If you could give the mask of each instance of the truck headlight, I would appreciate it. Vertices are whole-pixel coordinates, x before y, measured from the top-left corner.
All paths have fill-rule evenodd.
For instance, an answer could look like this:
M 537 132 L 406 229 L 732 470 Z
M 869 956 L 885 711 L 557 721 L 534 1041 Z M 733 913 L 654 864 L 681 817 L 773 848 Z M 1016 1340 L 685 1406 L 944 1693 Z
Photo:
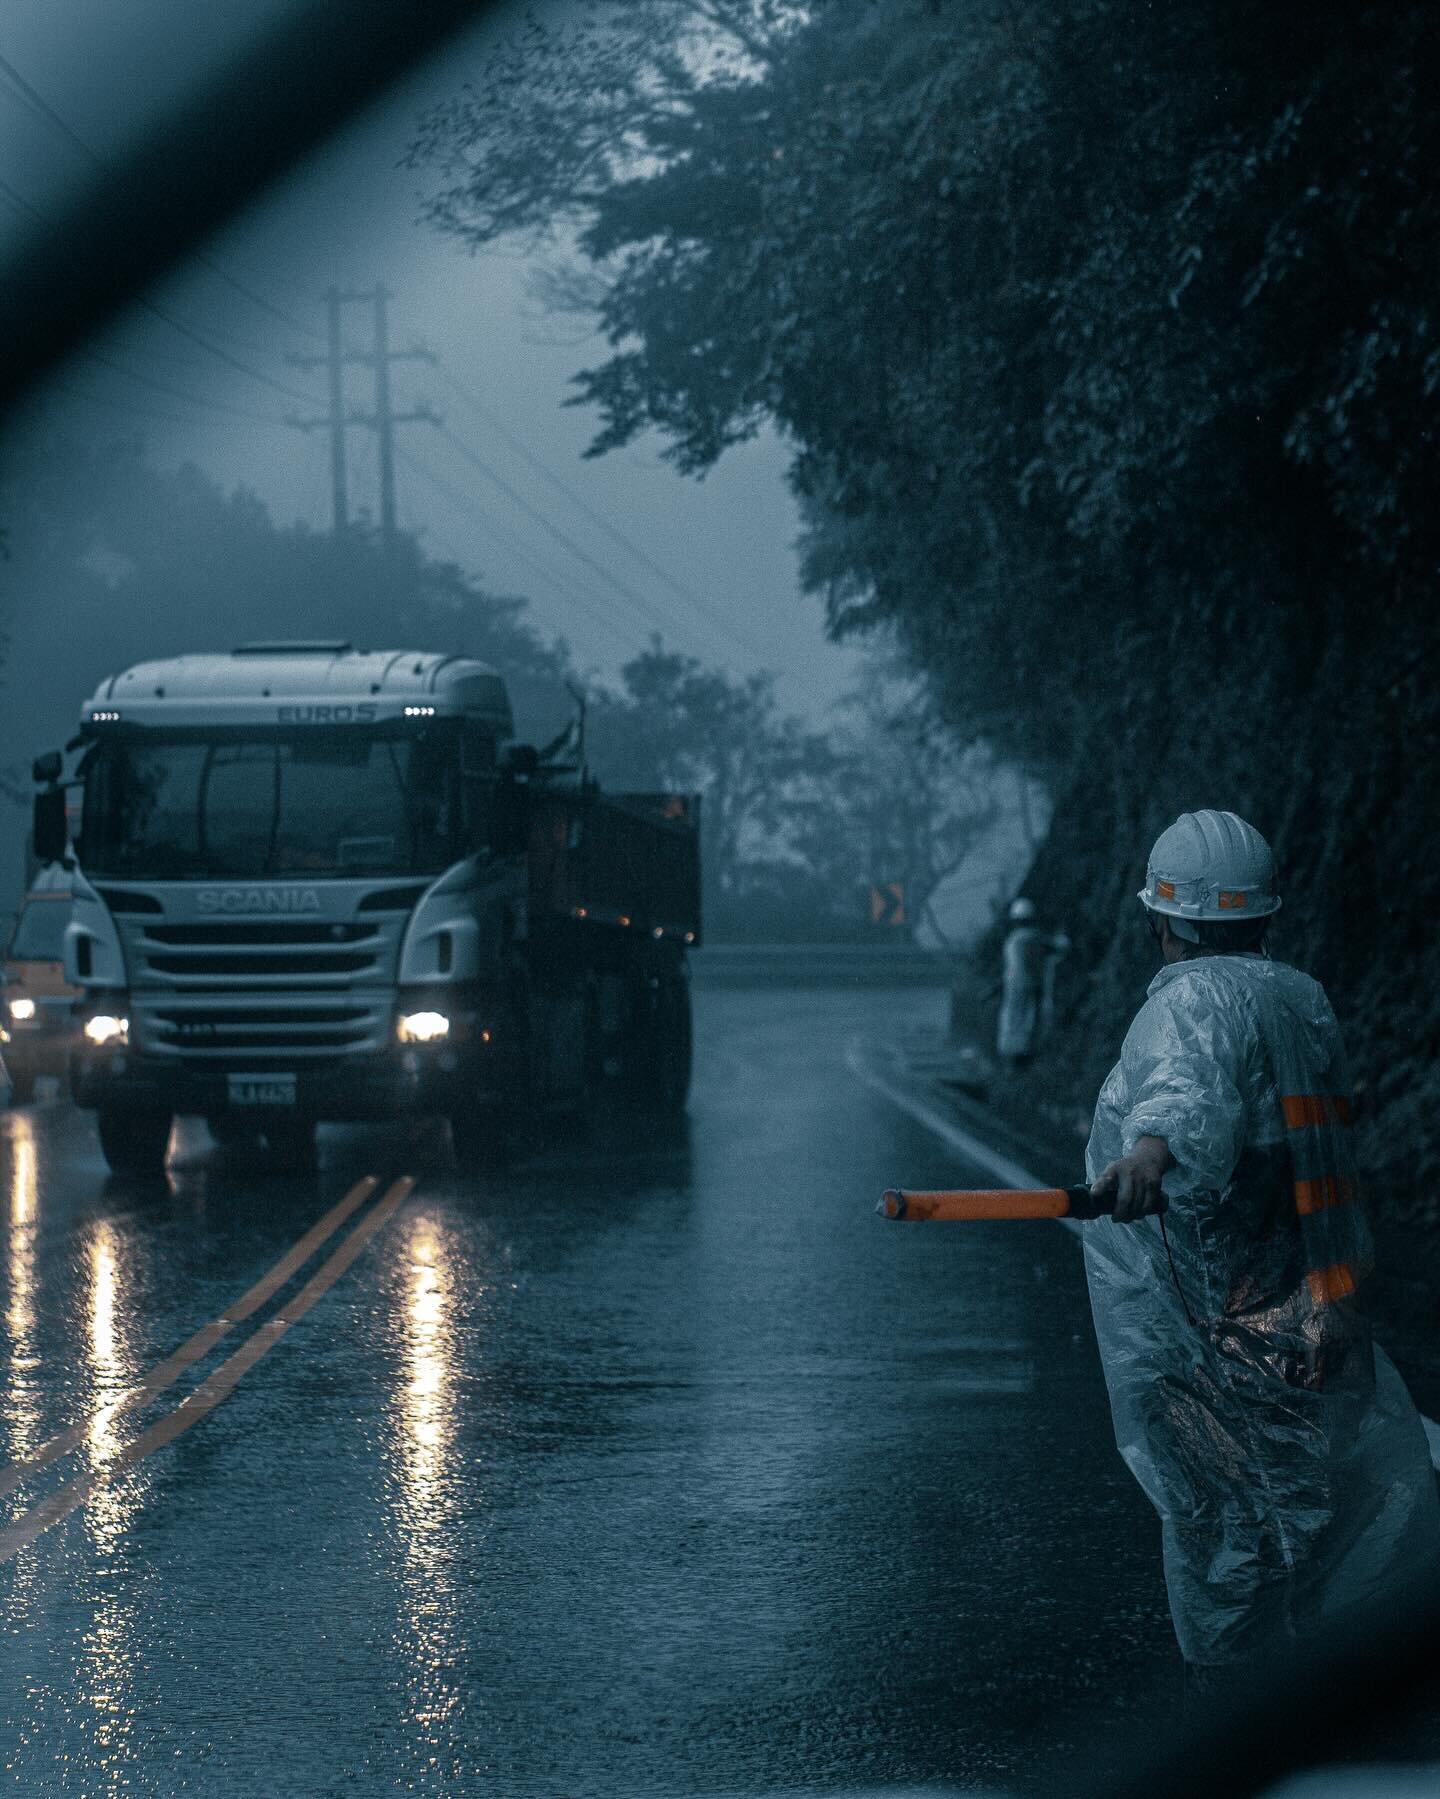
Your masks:
M 437 1011 L 418 1011 L 401 1015 L 397 1022 L 397 1034 L 400 1041 L 407 1043 L 433 1043 L 445 1039 L 449 1034 L 451 1026 L 449 1017 Z
M 129 1033 L 129 1019 L 125 1017 L 102 1013 L 91 1016 L 83 1025 L 83 1034 L 87 1041 L 96 1047 L 119 1047 L 128 1045 Z
M 32 998 L 24 997 L 18 997 L 8 1001 L 8 1008 L 11 1018 L 17 1022 L 26 1022 L 34 1019 L 36 1012 L 36 1003 Z

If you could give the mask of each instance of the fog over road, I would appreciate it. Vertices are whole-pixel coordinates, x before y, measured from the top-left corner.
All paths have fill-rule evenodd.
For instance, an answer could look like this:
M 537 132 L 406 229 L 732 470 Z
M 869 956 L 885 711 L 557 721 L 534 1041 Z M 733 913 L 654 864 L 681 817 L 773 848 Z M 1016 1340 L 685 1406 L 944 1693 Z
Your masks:
M 65 1427 L 84 1423 L 71 1452 L 15 1484 L 0 1514 L 0 1761 L 20 1790 L 336 1794 L 369 1788 L 440 1794 L 653 1796 L 1049 1789 L 1044 1756 L 1153 1717 L 1146 1691 L 1174 1665 L 1153 1520 L 1114 1453 L 1074 1239 L 1052 1225 L 895 1228 L 872 1214 L 884 1185 L 990 1182 L 854 1077 L 845 1055 L 940 1010 L 935 992 L 705 991 L 697 994 L 698 1069 L 689 1119 L 677 1130 L 620 1118 L 548 1143 L 509 1173 L 456 1171 L 442 1137 L 333 1133 L 318 1177 L 276 1176 L 182 1135 L 168 1188 L 109 1181 L 88 1120 L 57 1104 L 4 1117 L 3 1460 L 26 1460 Z M 107 1410 L 256 1283 L 335 1205 L 346 1216 L 245 1315 L 193 1344 L 193 1360 L 147 1405 Z M 100 1472 L 80 1503 L 26 1542 L 35 1506 Z M 103 1476 L 116 1451 L 139 1440 L 147 1452 Z M 183 1425 L 161 1423 L 199 1386 Z

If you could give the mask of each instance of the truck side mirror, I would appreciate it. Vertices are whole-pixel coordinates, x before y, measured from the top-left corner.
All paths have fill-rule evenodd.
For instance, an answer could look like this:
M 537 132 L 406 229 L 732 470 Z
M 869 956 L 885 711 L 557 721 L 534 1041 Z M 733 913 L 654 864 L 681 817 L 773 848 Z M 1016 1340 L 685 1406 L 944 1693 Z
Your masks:
M 43 785 L 52 784 L 59 781 L 63 770 L 62 752 L 52 751 L 38 756 L 32 764 L 32 773 L 35 783 Z
M 68 850 L 68 822 L 65 790 L 58 786 L 50 786 L 37 793 L 34 800 L 33 815 L 33 852 L 41 863 L 55 863 L 63 860 Z
M 539 753 L 534 746 L 526 744 L 513 744 L 507 749 L 502 764 L 503 769 L 508 775 L 529 778 L 537 772 L 540 761 Z

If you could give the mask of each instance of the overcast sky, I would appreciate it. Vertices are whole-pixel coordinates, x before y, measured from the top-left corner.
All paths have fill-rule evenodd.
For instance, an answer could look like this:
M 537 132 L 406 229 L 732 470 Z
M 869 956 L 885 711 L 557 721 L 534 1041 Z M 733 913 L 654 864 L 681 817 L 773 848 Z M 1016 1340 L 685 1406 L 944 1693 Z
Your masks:
M 603 342 L 539 315 L 527 291 L 528 264 L 521 254 L 473 256 L 416 222 L 424 178 L 399 166 L 422 107 L 459 87 L 504 19 L 464 39 L 214 241 L 204 267 L 177 276 L 154 298 L 212 348 L 140 311 L 123 322 L 93 357 L 73 361 L 48 401 L 77 433 L 102 437 L 142 433 L 158 462 L 193 461 L 225 485 L 253 488 L 279 518 L 329 522 L 328 438 L 287 425 L 286 418 L 323 412 L 323 377 L 285 359 L 321 350 L 326 287 L 389 288 L 392 347 L 424 346 L 438 361 L 397 363 L 392 374 L 397 407 L 432 406 L 445 425 L 409 424 L 400 431 L 399 514 L 434 554 L 459 561 L 494 589 L 525 594 L 541 630 L 566 636 L 581 667 L 610 674 L 658 628 L 670 645 L 737 671 L 774 668 L 786 706 L 817 716 L 855 676 L 856 657 L 825 643 L 819 602 L 797 591 L 794 506 L 784 484 L 785 448 L 771 436 L 731 452 L 703 483 L 684 479 L 659 460 L 659 442 L 642 443 L 593 463 L 581 459 L 596 420 L 564 405 L 572 373 L 606 354 Z M 0 235 L 26 229 L 28 208 L 47 215 L 107 157 L 289 2 L 281 0 L 4 0 L 0 8 L 0 199 Z M 350 431 L 350 504 L 356 515 L 377 510 L 374 434 Z M 373 400 L 365 371 L 351 370 L 349 404 L 366 410 Z M 349 308 L 351 346 L 367 347 L 368 313 Z M 659 574 L 596 523 L 593 513 L 662 570 Z

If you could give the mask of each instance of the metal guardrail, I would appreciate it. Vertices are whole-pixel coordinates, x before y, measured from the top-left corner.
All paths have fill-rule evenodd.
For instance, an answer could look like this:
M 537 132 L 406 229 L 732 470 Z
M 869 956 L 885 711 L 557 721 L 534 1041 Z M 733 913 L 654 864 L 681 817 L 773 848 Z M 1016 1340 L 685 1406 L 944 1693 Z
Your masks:
M 690 955 L 694 984 L 700 988 L 835 987 L 947 987 L 952 981 L 952 967 L 948 956 L 911 944 L 707 944 Z

